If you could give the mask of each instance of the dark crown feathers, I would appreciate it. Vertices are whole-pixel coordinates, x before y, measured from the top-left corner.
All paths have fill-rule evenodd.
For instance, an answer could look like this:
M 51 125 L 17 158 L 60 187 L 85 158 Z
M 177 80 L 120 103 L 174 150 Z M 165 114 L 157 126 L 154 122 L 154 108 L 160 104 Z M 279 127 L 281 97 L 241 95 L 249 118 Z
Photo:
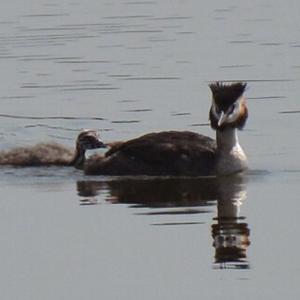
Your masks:
M 225 110 L 237 100 L 244 92 L 247 85 L 246 83 L 240 82 L 230 84 L 226 84 L 221 82 L 216 82 L 209 85 L 209 86 L 212 92 L 213 97 L 216 104 L 217 105 L 223 110 Z

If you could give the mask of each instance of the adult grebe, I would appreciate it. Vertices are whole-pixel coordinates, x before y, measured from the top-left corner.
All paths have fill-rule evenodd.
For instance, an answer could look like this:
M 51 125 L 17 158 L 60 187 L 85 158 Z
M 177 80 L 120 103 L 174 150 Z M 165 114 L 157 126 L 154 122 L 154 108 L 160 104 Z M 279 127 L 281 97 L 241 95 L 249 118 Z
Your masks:
M 40 143 L 33 146 L 23 147 L 19 147 L 6 151 L 0 151 L 0 165 L 25 166 L 48 166 L 52 165 L 71 166 L 82 169 L 85 161 L 85 151 L 89 149 L 101 148 L 106 147 L 99 138 L 96 131 L 92 130 L 84 130 L 77 136 L 75 152 L 60 144 L 56 143 Z
M 116 175 L 120 175 L 187 176 L 196 176 L 227 175 L 243 171 L 247 168 L 247 159 L 238 141 L 237 130 L 244 127 L 248 114 L 244 96 L 243 95 L 247 83 L 240 82 L 228 84 L 217 82 L 209 85 L 212 92 L 212 104 L 210 109 L 209 116 L 211 126 L 216 132 L 216 141 L 208 137 L 193 132 L 183 131 L 170 131 L 147 134 L 132 140 L 112 144 L 110 149 L 106 153 L 105 157 L 99 157 L 86 162 L 84 169 L 86 174 Z

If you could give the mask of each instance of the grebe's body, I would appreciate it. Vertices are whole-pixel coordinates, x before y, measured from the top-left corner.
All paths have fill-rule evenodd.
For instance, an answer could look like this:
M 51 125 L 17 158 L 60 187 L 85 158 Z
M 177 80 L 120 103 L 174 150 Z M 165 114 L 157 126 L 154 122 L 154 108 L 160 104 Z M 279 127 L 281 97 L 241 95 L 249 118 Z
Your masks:
M 123 143 L 109 144 L 110 148 L 104 157 L 96 156 L 85 164 L 85 174 L 120 175 L 149 175 L 153 176 L 184 175 L 188 176 L 205 175 L 212 175 L 215 162 L 216 144 L 214 140 L 209 138 L 192 132 L 184 131 L 165 131 L 167 132 L 150 133 Z
M 212 105 L 209 113 L 211 126 L 216 132 L 216 141 L 208 137 L 193 132 L 183 131 L 170 131 L 146 134 L 138 138 L 127 141 L 109 145 L 110 149 L 106 153 L 105 157 L 94 157 L 91 161 L 87 161 L 84 168 L 86 174 L 111 175 L 138 175 L 167 176 L 198 176 L 227 175 L 243 171 L 247 168 L 247 159 L 238 141 L 237 133 L 237 129 L 242 129 L 248 116 L 247 109 L 243 93 L 247 84 L 241 83 L 226 84 L 220 83 L 215 83 L 210 85 L 212 93 Z
M 94 130 L 84 130 L 77 136 L 75 151 L 57 143 L 40 143 L 33 146 L 23 147 L 19 147 L 6 151 L 0 151 L 0 165 L 7 165 L 24 167 L 27 166 L 48 166 L 52 165 L 65 166 L 73 166 L 82 170 L 85 160 L 85 150 L 105 147 Z

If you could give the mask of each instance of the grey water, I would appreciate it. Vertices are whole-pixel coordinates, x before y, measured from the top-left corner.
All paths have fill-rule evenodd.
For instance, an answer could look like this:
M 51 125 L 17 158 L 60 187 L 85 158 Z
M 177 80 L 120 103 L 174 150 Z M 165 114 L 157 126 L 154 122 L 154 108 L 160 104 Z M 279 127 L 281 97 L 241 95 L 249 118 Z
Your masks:
M 246 175 L 230 178 L 133 178 L 89 177 L 71 168 L 20 168 L 0 167 L 0 204 L 0 299 L 283 299 L 299 299 L 300 261 L 298 255 L 299 242 L 300 182 L 299 138 L 300 120 L 299 84 L 300 78 L 300 23 L 298 15 L 300 4 L 296 1 L 182 1 L 132 0 L 89 1 L 66 0 L 24 1 L 12 0 L 1 3 L 0 26 L 0 150 L 52 140 L 73 147 L 76 136 L 82 128 L 96 128 L 105 141 L 128 139 L 147 132 L 172 129 L 193 131 L 215 136 L 208 124 L 208 111 L 210 103 L 209 82 L 217 80 L 229 81 L 240 80 L 248 82 L 246 93 L 250 115 L 246 127 L 238 136 L 249 159 L 250 170 Z

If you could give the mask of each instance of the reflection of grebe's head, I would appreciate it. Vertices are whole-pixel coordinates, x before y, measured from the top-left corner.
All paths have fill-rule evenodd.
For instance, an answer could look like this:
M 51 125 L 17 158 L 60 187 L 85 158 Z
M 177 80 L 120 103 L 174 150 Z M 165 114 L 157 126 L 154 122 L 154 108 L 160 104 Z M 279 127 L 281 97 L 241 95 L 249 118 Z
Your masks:
M 243 95 L 246 87 L 246 83 L 239 82 L 230 84 L 226 84 L 221 82 L 217 82 L 209 85 L 212 92 L 212 104 L 209 115 L 212 129 L 221 130 L 228 128 L 235 128 L 242 129 L 246 122 L 248 116 L 248 112 L 245 99 Z
M 99 148 L 106 148 L 106 145 L 101 141 L 99 136 L 95 130 L 83 130 L 78 136 L 76 142 L 76 147 L 77 149 L 82 151 Z

